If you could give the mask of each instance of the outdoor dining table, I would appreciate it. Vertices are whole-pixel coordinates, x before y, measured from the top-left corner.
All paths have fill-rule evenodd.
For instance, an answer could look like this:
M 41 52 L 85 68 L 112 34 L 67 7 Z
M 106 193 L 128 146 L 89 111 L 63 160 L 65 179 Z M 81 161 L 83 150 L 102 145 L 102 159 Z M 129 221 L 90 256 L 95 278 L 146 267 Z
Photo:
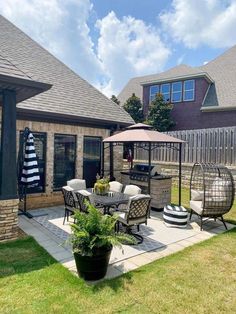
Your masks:
M 111 207 L 116 206 L 118 207 L 121 204 L 127 204 L 130 196 L 126 194 L 117 192 L 110 192 L 105 195 L 100 195 L 93 193 L 93 189 L 87 189 L 87 191 L 91 193 L 90 198 L 93 203 L 101 205 L 104 209 L 104 214 L 110 214 L 110 211 L 109 211 Z

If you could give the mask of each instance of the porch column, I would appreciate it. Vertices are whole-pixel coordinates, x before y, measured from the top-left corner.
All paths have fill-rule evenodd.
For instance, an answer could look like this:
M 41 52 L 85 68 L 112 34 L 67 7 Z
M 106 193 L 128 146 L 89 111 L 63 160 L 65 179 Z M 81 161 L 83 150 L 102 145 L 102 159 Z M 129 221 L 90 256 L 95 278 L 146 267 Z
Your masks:
M 16 239 L 18 235 L 17 223 L 18 221 L 18 207 L 19 201 L 17 195 L 17 178 L 16 155 L 16 96 L 14 91 L 4 90 L 2 93 L 2 117 L 1 140 L 0 163 L 0 241 L 6 241 L 10 239 Z
M 0 168 L 0 199 L 17 199 L 17 178 L 16 155 L 16 95 L 15 91 L 7 90 L 3 90 L 2 105 L 2 119 L 1 140 L 1 144 L 0 161 L 1 159 Z

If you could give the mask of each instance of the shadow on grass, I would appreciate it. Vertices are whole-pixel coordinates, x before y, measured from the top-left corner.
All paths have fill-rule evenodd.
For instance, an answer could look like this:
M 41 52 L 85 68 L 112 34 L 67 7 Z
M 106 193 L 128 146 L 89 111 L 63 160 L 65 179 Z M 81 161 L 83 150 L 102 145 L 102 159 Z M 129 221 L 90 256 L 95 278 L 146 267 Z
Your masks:
M 0 244 L 0 278 L 11 276 L 16 274 L 25 273 L 41 269 L 58 262 L 51 256 L 31 237 L 26 237 L 18 240 L 12 241 L 7 242 Z
M 128 283 L 132 283 L 133 280 L 132 279 L 134 273 L 142 272 L 142 269 L 137 269 L 123 274 L 119 276 L 112 279 L 103 280 L 103 281 L 96 283 L 98 284 L 93 285 L 92 289 L 93 293 L 97 293 L 109 287 L 111 289 L 115 292 L 119 292 L 119 291 L 124 289 L 126 284 Z

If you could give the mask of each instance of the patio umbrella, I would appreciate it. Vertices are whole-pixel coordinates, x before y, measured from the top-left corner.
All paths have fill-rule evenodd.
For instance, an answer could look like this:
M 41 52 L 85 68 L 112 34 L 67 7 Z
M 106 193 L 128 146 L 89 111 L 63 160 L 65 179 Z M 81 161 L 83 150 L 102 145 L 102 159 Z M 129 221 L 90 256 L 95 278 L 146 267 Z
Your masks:
M 24 204 L 24 208 L 23 213 L 25 213 L 29 218 L 33 218 L 31 214 L 27 213 L 26 206 L 26 202 L 27 188 L 30 188 L 38 186 L 40 179 L 39 169 L 38 164 L 37 158 L 35 150 L 34 139 L 33 135 L 28 128 L 25 128 L 24 133 L 24 141 L 22 146 L 21 148 L 22 152 L 24 146 L 24 154 L 22 160 L 20 172 L 21 172 L 19 185 L 21 186 L 21 191 L 21 195 L 21 199 L 23 195 Z

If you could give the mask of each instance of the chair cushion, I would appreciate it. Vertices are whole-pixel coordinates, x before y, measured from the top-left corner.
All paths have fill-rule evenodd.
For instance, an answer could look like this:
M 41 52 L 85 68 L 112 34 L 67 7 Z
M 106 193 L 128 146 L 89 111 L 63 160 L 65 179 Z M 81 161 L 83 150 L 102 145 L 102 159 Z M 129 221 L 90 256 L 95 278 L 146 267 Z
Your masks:
M 71 187 L 72 189 L 77 191 L 80 190 L 85 190 L 86 188 L 86 181 L 82 179 L 73 179 L 68 181 L 67 180 L 67 185 Z
M 202 201 L 204 196 L 204 192 L 200 190 L 197 190 L 191 189 L 191 200 L 196 201 Z
M 203 213 L 203 205 L 202 201 L 195 201 L 191 200 L 190 203 L 190 208 L 195 212 L 200 215 Z

